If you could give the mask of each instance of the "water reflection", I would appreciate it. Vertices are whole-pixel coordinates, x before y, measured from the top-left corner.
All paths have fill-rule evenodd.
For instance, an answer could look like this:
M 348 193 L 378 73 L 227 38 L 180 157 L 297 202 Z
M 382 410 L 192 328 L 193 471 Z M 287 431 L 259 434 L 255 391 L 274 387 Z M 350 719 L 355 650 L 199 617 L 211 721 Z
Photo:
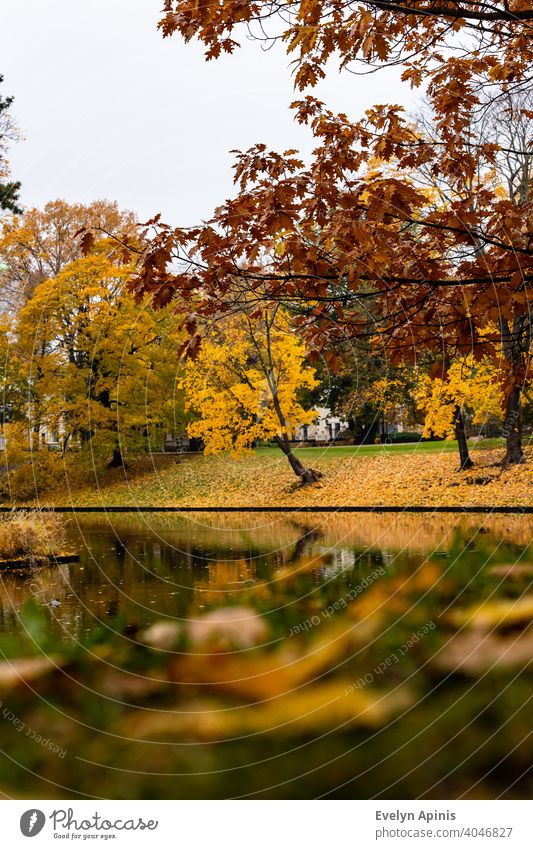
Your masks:
M 52 629 L 78 640 L 100 625 L 120 616 L 126 625 L 144 627 L 163 617 L 183 619 L 211 606 L 235 602 L 256 583 L 275 580 L 276 571 L 285 566 L 305 570 L 312 585 L 337 582 L 348 587 L 380 565 L 390 570 L 417 567 L 428 557 L 445 559 L 458 534 L 474 555 L 480 544 L 495 550 L 503 545 L 514 546 L 518 554 L 532 537 L 533 521 L 525 517 L 381 516 L 307 516 L 299 518 L 259 517 L 219 514 L 211 518 L 190 516 L 81 517 L 69 522 L 69 546 L 80 554 L 80 562 L 25 571 L 4 571 L 0 576 L 0 628 L 4 633 L 19 629 L 18 611 L 30 595 L 49 610 Z M 53 599 L 61 604 L 47 607 Z

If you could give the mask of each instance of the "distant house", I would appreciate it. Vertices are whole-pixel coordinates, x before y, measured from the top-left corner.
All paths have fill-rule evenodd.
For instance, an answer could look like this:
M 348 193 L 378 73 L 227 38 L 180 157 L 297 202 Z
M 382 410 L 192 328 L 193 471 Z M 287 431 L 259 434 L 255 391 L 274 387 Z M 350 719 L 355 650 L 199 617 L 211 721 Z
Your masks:
M 51 450 L 61 450 L 58 433 L 44 426 L 39 429 L 38 433 L 31 433 L 30 436 L 34 443 L 35 447 L 39 446 L 46 447 Z M 7 441 L 6 432 L 2 429 L 0 432 L 0 452 L 6 451 Z
M 189 451 L 190 443 L 189 438 L 184 435 L 177 436 L 175 433 L 166 433 L 163 445 L 163 451 L 167 453 L 183 453 Z
M 308 425 L 304 425 L 298 428 L 295 433 L 295 440 L 301 442 L 305 442 L 328 443 L 334 441 L 348 430 L 348 423 L 340 417 L 333 415 L 329 408 L 322 407 L 318 407 L 317 412 L 318 416 L 314 424 Z
M 197 438 L 189 438 L 184 432 L 178 435 L 174 433 L 166 433 L 164 442 L 162 448 L 163 452 L 168 453 L 197 453 L 204 450 L 204 445 L 201 439 Z

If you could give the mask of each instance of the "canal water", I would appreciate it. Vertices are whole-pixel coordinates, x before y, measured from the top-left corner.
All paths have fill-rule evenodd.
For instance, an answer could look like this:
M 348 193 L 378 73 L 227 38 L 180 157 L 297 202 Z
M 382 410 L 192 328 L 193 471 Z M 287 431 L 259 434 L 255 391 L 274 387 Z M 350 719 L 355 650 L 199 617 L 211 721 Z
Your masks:
M 75 563 L 0 573 L 0 651 L 9 662 L 0 664 L 0 751 L 0 792 L 22 798 L 315 798 L 529 798 L 533 792 L 532 750 L 533 650 L 533 519 L 524 516 L 215 514 L 76 515 L 68 519 L 68 548 L 80 557 Z M 9 664 L 22 658 L 29 684 L 14 680 Z M 31 730 L 31 746 L 19 729 Z

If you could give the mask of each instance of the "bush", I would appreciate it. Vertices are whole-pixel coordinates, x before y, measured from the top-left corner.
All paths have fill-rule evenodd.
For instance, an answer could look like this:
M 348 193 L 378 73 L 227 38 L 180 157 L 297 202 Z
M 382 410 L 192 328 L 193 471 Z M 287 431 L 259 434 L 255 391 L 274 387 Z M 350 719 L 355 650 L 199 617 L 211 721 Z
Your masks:
M 59 482 L 64 475 L 62 458 L 58 452 L 49 451 L 45 448 L 36 449 L 30 445 L 27 425 L 17 422 L 5 426 L 4 433 L 6 440 L 6 449 L 2 456 L 4 470 L 0 474 L 0 499 L 5 502 L 31 499 L 36 497 Z
M 38 497 L 57 484 L 64 476 L 63 461 L 58 453 L 41 450 L 37 452 L 28 453 L 17 463 L 13 464 L 9 456 L 9 471 L 6 470 L 0 480 L 0 498 L 5 502 L 24 501 Z
M 26 512 L 14 512 L 0 515 L 0 558 L 4 560 L 24 558 L 30 561 L 48 556 L 59 551 L 65 545 L 65 533 L 64 524 L 58 516 L 52 513 Z
M 422 440 L 422 434 L 417 432 L 399 432 L 397 433 L 392 433 L 388 435 L 388 439 L 390 439 L 392 443 L 415 443 L 421 441 L 429 441 L 427 440 Z

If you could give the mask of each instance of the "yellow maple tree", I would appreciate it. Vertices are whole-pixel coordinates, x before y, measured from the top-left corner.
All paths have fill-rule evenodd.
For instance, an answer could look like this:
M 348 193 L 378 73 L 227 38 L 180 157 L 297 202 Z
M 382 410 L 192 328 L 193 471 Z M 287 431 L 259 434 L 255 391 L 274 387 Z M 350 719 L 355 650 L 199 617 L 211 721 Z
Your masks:
M 486 358 L 475 362 L 473 355 L 468 356 L 451 364 L 444 377 L 431 378 L 428 374 L 420 375 L 413 393 L 418 407 L 425 412 L 425 418 L 423 436 L 427 437 L 432 435 L 447 438 L 455 436 L 457 408 L 471 411 L 473 424 L 482 425 L 490 418 L 501 419 L 504 405 L 500 376 L 494 362 Z
M 41 283 L 28 303 L 22 308 L 14 325 L 20 363 L 19 376 L 23 397 L 23 407 L 29 433 L 36 433 L 32 449 L 39 449 L 39 435 L 44 428 L 58 435 L 63 454 L 68 446 L 88 450 L 93 461 L 121 466 L 124 449 L 133 453 L 143 452 L 161 438 L 162 428 L 172 429 L 175 413 L 176 353 L 181 340 L 180 320 L 171 307 L 156 312 L 146 304 L 138 305 L 127 287 L 132 268 L 118 265 L 109 257 L 107 244 L 102 240 L 93 253 L 70 263 L 54 277 Z
M 197 359 L 189 362 L 185 375 L 180 384 L 185 392 L 185 407 L 197 417 L 188 426 L 189 435 L 204 440 L 206 453 L 230 453 L 237 455 L 250 448 L 259 440 L 273 439 L 287 457 L 294 472 L 305 483 L 316 481 L 321 474 L 304 466 L 292 451 L 291 441 L 298 426 L 312 423 L 317 415 L 315 411 L 305 410 L 299 400 L 299 391 L 314 388 L 317 384 L 313 369 L 305 365 L 306 349 L 291 327 L 288 315 L 278 306 L 262 306 L 259 315 L 245 312 L 218 321 L 204 339 Z

